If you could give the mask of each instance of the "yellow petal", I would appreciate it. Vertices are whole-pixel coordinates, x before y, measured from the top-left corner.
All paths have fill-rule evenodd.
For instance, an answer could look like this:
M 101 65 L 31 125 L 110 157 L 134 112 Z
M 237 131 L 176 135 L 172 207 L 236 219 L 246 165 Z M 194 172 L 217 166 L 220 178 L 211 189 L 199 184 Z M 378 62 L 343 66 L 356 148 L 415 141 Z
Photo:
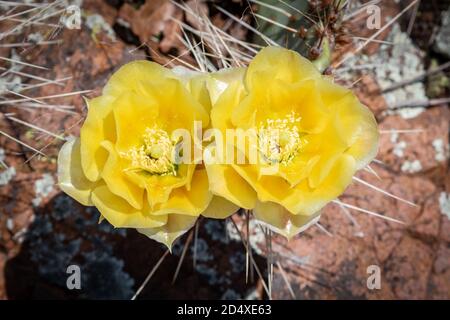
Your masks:
M 195 216 L 199 216 L 207 207 L 212 199 L 212 195 L 209 190 L 208 185 L 208 178 L 205 169 L 199 169 L 194 172 L 192 179 L 190 191 L 183 187 L 173 189 L 167 201 L 162 203 L 156 204 L 153 208 L 153 214 L 175 214 Z
M 92 201 L 105 219 L 115 227 L 144 228 L 152 228 L 162 226 L 167 223 L 168 215 L 152 215 L 147 205 L 142 210 L 136 209 L 131 206 L 125 200 L 111 192 L 105 184 L 96 188 L 92 193 Z
M 104 141 L 100 144 L 108 151 L 108 159 L 105 164 L 102 173 L 102 177 L 111 192 L 127 201 L 132 206 L 137 209 L 143 209 L 143 199 L 144 189 L 126 179 L 126 175 L 124 173 L 128 166 L 128 161 L 123 160 L 118 154 L 111 142 L 107 141 Z
M 318 133 L 323 130 L 329 121 L 329 117 L 326 108 L 321 99 L 320 92 L 317 90 L 315 81 L 310 80 L 304 82 L 299 85 L 291 87 L 292 92 L 304 92 L 305 94 L 297 98 L 298 99 L 294 109 L 296 113 L 301 119 L 299 125 L 301 131 L 309 133 Z
M 301 119 L 297 125 L 302 133 L 320 133 L 325 127 L 330 120 L 329 113 L 321 98 L 320 93 L 317 89 L 315 80 L 307 80 L 297 83 L 292 84 L 280 79 L 273 79 L 269 75 L 264 85 L 259 86 L 251 92 L 245 98 L 241 98 L 241 102 L 239 106 L 231 109 L 231 121 L 234 126 L 245 129 L 256 126 L 269 120 L 284 120 L 290 115 L 294 114 Z
M 243 86 L 238 82 L 232 82 L 227 88 L 220 96 L 211 111 L 211 122 L 213 127 L 222 131 L 224 131 L 228 128 L 232 128 L 234 126 L 231 122 L 231 114 L 235 108 L 241 101 L 245 92 Z
M 329 131 L 328 137 L 322 140 L 330 141 L 330 139 L 340 139 L 341 143 L 345 143 L 346 154 L 353 155 L 357 163 L 357 169 L 360 169 L 367 165 L 376 155 L 378 148 L 379 138 L 379 134 L 376 121 L 373 114 L 366 106 L 362 105 L 354 94 L 350 90 L 332 83 L 329 79 L 323 78 L 318 82 L 318 88 L 321 92 L 321 97 L 325 104 L 333 114 L 333 119 L 334 131 Z
M 379 141 L 379 134 L 376 121 L 373 115 L 368 108 L 357 101 L 356 100 L 353 104 L 349 103 L 348 104 L 342 103 L 338 111 L 340 112 L 340 117 L 338 122 L 340 134 L 347 143 L 348 145 L 345 153 L 354 157 L 356 161 L 358 170 L 364 168 L 376 155 L 378 151 Z
M 273 202 L 281 205 L 291 212 L 296 214 L 311 215 L 317 212 L 330 201 L 334 199 L 344 192 L 346 187 L 351 183 L 353 174 L 355 173 L 355 160 L 350 155 L 341 155 L 334 163 L 328 175 L 317 188 L 310 188 L 307 179 L 293 187 L 281 177 L 273 176 L 262 176 L 258 177 L 258 167 L 249 165 L 233 165 L 234 169 L 257 191 L 258 199 L 262 202 Z
M 80 145 L 79 139 L 72 139 L 64 144 L 61 149 L 58 156 L 58 182 L 61 189 L 67 194 L 82 204 L 88 206 L 93 204 L 91 200 L 91 193 L 97 184 L 90 181 L 85 176 L 81 166 Z
M 213 104 L 211 96 L 216 88 L 210 85 L 217 82 L 213 78 L 211 73 L 201 72 L 191 70 L 186 68 L 182 66 L 177 66 L 172 69 L 172 71 L 186 87 L 194 99 L 194 100 L 199 102 L 203 107 L 208 114 L 211 109 Z
M 159 113 L 159 108 L 158 101 L 152 98 L 128 92 L 123 94 L 115 101 L 113 110 L 117 131 L 117 140 L 116 147 L 119 152 L 128 152 L 131 148 L 139 146 L 142 142 L 143 136 L 147 128 L 151 129 L 156 126 Z
M 287 181 L 292 187 L 294 187 L 309 176 L 314 165 L 320 157 L 306 157 L 301 154 L 293 159 L 288 165 L 279 165 L 279 171 L 278 175 Z
M 187 88 L 196 101 L 200 102 L 207 112 L 210 112 L 212 107 L 217 101 L 222 94 L 232 83 L 237 82 L 242 86 L 246 68 L 232 68 L 222 69 L 216 72 L 210 73 L 200 72 L 189 70 L 182 66 L 177 66 L 172 69 L 172 71 Z
M 319 77 L 320 74 L 313 64 L 308 60 L 297 53 L 297 52 L 278 47 L 266 47 L 259 52 L 252 61 L 249 66 L 245 77 L 246 85 L 249 90 L 253 90 L 255 86 L 264 86 L 268 83 L 262 80 L 261 74 L 265 73 L 271 75 L 273 80 L 276 79 L 281 79 L 286 82 L 293 83 L 308 79 L 313 79 Z
M 210 78 L 210 75 L 201 73 L 194 72 L 194 75 L 188 77 L 187 81 L 186 86 L 188 90 L 197 102 L 198 102 L 202 105 L 205 111 L 209 113 L 212 107 L 211 99 L 210 97 L 210 93 L 208 89 L 208 82 Z
M 329 173 L 336 159 L 346 151 L 351 144 L 348 134 L 349 130 L 343 129 L 339 122 L 344 119 L 339 119 L 339 115 L 335 115 L 333 111 L 333 117 L 334 121 L 330 121 L 326 127 L 320 134 L 306 136 L 308 143 L 304 151 L 317 156 L 317 160 L 313 165 L 310 173 L 308 177 L 310 186 L 311 188 L 315 188 L 322 183 L 322 182 Z
M 341 195 L 352 181 L 352 178 L 356 170 L 356 166 L 354 158 L 348 155 L 341 155 L 334 163 L 328 175 L 317 188 L 310 188 L 308 182 L 304 181 L 293 188 L 293 192 L 286 197 L 277 202 L 284 206 L 289 211 L 297 214 L 310 215 L 315 213 L 324 207 L 327 203 Z
M 338 85 L 333 82 L 330 78 L 324 77 L 320 77 L 322 78 L 316 79 L 317 89 L 320 93 L 321 99 L 324 105 L 329 107 L 331 109 L 333 105 L 339 103 L 342 99 L 350 96 L 354 96 L 351 90 L 343 86 Z
M 333 167 L 335 163 L 341 155 L 339 153 L 325 152 L 319 156 L 318 161 L 314 165 L 311 170 L 308 176 L 308 183 L 311 188 L 317 188 L 329 174 Z
M 107 140 L 114 142 L 115 130 L 115 124 L 111 112 L 113 105 L 117 105 L 116 100 L 124 94 L 135 94 L 139 92 L 143 82 L 154 81 L 167 78 L 176 79 L 176 77 L 170 70 L 152 62 L 141 60 L 143 61 L 133 61 L 123 66 L 116 72 L 111 77 L 103 90 L 103 95 L 90 101 L 89 106 L 88 115 L 80 131 L 81 144 L 82 166 L 87 178 L 92 181 L 96 181 L 100 178 L 100 174 L 107 157 L 107 154 L 103 148 L 100 148 L 100 141 Z M 130 102 L 123 99 L 119 103 L 129 110 L 133 111 L 138 108 L 142 100 L 135 103 L 130 106 Z M 149 115 L 146 113 L 141 113 L 139 117 L 135 118 L 131 123 L 136 126 L 142 124 L 141 117 L 147 119 Z M 135 142 L 134 138 L 140 137 L 136 135 L 130 135 L 131 142 Z M 149 102 L 144 103 L 147 107 Z
M 149 81 L 162 78 L 170 77 L 175 78 L 175 75 L 168 69 L 156 63 L 144 60 L 136 60 L 124 65 L 115 72 L 110 78 L 102 93 L 108 96 L 119 97 L 125 92 L 130 91 L 135 92 L 142 81 Z
M 196 221 L 197 217 L 175 214 L 169 214 L 166 224 L 160 227 L 154 228 L 137 228 L 137 231 L 143 234 L 152 239 L 164 244 L 171 250 L 173 244 L 175 240 L 186 232 L 193 227 Z
M 259 175 L 259 167 L 256 165 L 233 165 L 232 166 L 241 177 L 256 191 L 258 199 L 263 202 L 271 201 L 275 202 L 279 202 L 283 199 L 290 196 L 290 195 L 294 194 L 294 190 L 288 182 L 284 179 L 282 177 L 269 175 Z
M 243 88 L 243 84 L 246 68 L 230 68 L 220 70 L 211 74 L 207 82 L 207 86 L 210 96 L 212 105 L 215 105 L 221 96 L 228 88 L 232 84 L 238 84 Z
M 225 219 L 239 210 L 239 206 L 236 205 L 229 201 L 224 198 L 218 196 L 214 196 L 211 201 L 207 208 L 202 212 L 202 216 L 209 218 L 220 219 Z
M 207 84 L 206 80 L 199 78 L 195 78 L 190 81 L 189 86 L 189 90 L 196 101 L 198 101 L 205 109 L 205 111 L 210 112 L 210 111 L 212 107 L 211 100 L 209 92 L 207 88 Z
M 114 98 L 106 96 L 101 96 L 88 101 L 88 112 L 86 120 L 80 130 L 80 141 L 81 145 L 80 149 L 81 155 L 81 164 L 84 172 L 87 178 L 92 181 L 97 181 L 100 177 L 101 171 L 107 159 L 108 154 L 105 149 L 100 146 L 101 141 L 108 140 L 114 142 L 115 138 L 115 126 L 112 115 L 112 105 L 114 101 Z
M 321 132 L 329 120 L 328 111 L 321 98 L 320 92 L 317 89 L 317 82 L 313 79 L 302 81 L 298 83 L 290 83 L 280 79 L 276 80 L 270 79 L 267 85 L 261 88 L 262 92 L 258 95 L 258 99 L 253 104 L 257 112 L 256 119 L 256 124 L 269 119 L 284 119 L 289 115 L 293 113 L 300 118 L 299 126 L 301 132 L 314 133 Z
M 145 189 L 147 193 L 147 197 L 151 207 L 153 207 L 158 204 L 168 201 L 169 196 L 173 189 L 183 187 L 190 191 L 190 185 L 196 165 L 194 164 L 180 164 L 178 168 L 176 176 L 168 175 L 161 176 L 159 175 L 152 175 L 142 171 L 128 170 L 124 172 L 128 180 L 135 184 L 141 188 Z
M 257 130 L 257 125 L 256 118 L 258 110 L 261 106 L 263 102 L 265 95 L 263 96 L 257 92 L 252 92 L 247 95 L 238 97 L 242 101 L 230 111 L 230 120 L 231 126 L 239 128 L 246 130 L 252 128 Z
M 212 193 L 228 200 L 242 208 L 251 209 L 254 207 L 256 199 L 256 192 L 231 166 L 218 164 L 205 165 L 208 175 L 209 183 L 209 187 Z
M 321 218 L 319 213 L 312 215 L 295 215 L 291 213 L 279 204 L 271 202 L 262 202 L 258 201 L 253 211 L 255 218 L 261 222 L 271 230 L 284 236 L 289 239 L 313 225 Z
M 201 104 L 195 100 L 191 93 L 187 90 L 179 80 L 173 79 L 158 79 L 160 80 L 142 82 L 139 87 L 139 91 L 140 95 L 154 99 L 157 103 L 159 111 L 157 122 L 165 127 L 163 128 L 170 132 L 180 128 L 193 128 L 193 121 L 201 121 L 203 127 L 207 127 L 209 124 L 209 114 Z

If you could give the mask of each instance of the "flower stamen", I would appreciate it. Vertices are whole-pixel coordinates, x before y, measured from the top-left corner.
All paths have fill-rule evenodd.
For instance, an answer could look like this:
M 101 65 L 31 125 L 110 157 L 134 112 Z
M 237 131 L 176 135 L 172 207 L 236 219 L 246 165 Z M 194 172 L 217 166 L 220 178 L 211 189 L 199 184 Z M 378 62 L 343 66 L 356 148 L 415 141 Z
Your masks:
M 126 170 L 140 170 L 148 173 L 152 175 L 172 175 L 176 176 L 178 167 L 174 160 L 176 142 L 172 141 L 166 131 L 158 128 L 147 128 L 143 136 L 143 142 L 141 146 L 132 148 L 123 155 L 128 159 L 131 160 L 131 167 Z
M 260 122 L 258 133 L 258 149 L 264 161 L 270 164 L 274 164 L 278 163 L 286 165 L 290 163 L 301 150 L 305 143 L 304 139 L 302 139 L 303 134 L 300 131 L 298 125 L 301 119 L 295 112 L 292 112 L 284 118 L 280 119 L 269 119 Z

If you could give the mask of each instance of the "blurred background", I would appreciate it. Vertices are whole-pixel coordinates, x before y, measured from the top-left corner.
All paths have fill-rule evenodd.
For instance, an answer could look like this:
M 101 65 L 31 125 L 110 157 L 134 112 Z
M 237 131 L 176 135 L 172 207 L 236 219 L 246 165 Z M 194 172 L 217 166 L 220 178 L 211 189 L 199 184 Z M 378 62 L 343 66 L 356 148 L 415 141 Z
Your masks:
M 449 157 L 450 37 L 450 0 L 347 1 L 315 0 L 238 0 L 216 1 L 123 0 L 43 1 L 0 1 L 0 299 L 129 299 L 142 287 L 138 299 L 266 299 L 270 296 L 274 299 L 450 299 L 450 176 L 448 170 Z M 99 212 L 94 208 L 83 207 L 61 192 L 56 184 L 56 158 L 63 141 L 72 134 L 76 136 L 87 112 L 83 97 L 97 97 L 110 75 L 127 61 L 145 59 L 170 67 L 178 65 L 208 71 L 230 66 L 246 65 L 259 49 L 266 44 L 276 44 L 296 50 L 313 61 L 324 73 L 334 77 L 336 82 L 351 88 L 375 114 L 380 125 L 381 141 L 379 154 L 370 167 L 356 175 L 375 187 L 355 181 L 340 199 L 347 207 L 331 204 L 324 209 L 319 223 L 288 242 L 276 236 L 270 238 L 257 223 L 240 211 L 225 222 L 201 218 L 193 230 L 177 241 L 171 254 L 165 256 L 165 248 L 133 230 L 113 229 L 106 221 L 98 224 Z M 69 265 L 78 265 L 81 271 L 81 290 L 68 290 L 66 284 Z M 380 288 L 368 286 L 371 266 L 380 272 Z M 413 202 L 413 206 L 387 195 L 380 190 Z M 251 250 L 248 254 L 244 244 L 249 237 Z M 150 272 L 152 276 L 146 285 L 141 286 Z

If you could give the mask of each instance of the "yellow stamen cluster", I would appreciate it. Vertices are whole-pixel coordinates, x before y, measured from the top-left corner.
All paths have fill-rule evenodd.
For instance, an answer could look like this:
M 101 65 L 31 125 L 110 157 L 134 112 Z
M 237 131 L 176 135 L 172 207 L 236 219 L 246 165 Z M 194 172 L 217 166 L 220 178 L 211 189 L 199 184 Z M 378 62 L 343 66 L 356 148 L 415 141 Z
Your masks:
M 301 139 L 302 135 L 298 127 L 301 117 L 299 117 L 293 112 L 292 112 L 282 119 L 268 119 L 260 122 L 258 133 L 258 147 L 265 161 L 271 164 L 279 163 L 286 165 L 299 153 L 304 143 Z
M 131 160 L 131 170 L 142 170 L 148 173 L 156 175 L 176 175 L 177 166 L 174 162 L 175 143 L 170 138 L 167 132 L 161 129 L 153 128 L 147 128 L 143 136 L 143 144 L 139 147 L 133 148 L 127 152 L 126 157 Z

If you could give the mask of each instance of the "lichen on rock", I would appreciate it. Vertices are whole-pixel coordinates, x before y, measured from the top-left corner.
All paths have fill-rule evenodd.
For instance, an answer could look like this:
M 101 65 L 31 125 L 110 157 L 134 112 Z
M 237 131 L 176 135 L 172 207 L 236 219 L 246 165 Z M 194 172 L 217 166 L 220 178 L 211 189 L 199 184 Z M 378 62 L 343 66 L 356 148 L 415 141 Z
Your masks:
M 450 219 L 450 194 L 448 194 L 445 192 L 441 192 L 439 198 L 439 203 L 441 211 L 442 214 L 447 216 L 448 219 Z
M 442 24 L 440 29 L 436 37 L 434 47 L 436 51 L 447 56 L 448 57 L 450 57 L 450 7 L 448 10 L 442 13 Z

